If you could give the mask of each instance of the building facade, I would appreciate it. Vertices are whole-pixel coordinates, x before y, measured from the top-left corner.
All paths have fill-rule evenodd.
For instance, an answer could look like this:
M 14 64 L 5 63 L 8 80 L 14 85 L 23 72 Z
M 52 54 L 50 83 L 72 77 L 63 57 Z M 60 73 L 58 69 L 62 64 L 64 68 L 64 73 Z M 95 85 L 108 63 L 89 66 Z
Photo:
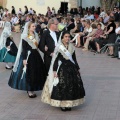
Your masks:
M 68 2 L 68 9 L 70 10 L 72 8 L 77 8 L 79 6 L 87 7 L 94 6 L 100 6 L 100 0 L 0 0 L 0 4 L 4 7 L 8 8 L 9 11 L 11 11 L 11 6 L 15 6 L 17 12 L 19 8 L 23 8 L 22 9 L 24 12 L 24 7 L 25 5 L 29 7 L 27 8 L 32 8 L 38 13 L 40 13 L 45 14 L 47 10 L 48 5 L 51 9 L 53 6 L 56 10 L 56 11 L 60 8 L 61 4 L 61 2 Z

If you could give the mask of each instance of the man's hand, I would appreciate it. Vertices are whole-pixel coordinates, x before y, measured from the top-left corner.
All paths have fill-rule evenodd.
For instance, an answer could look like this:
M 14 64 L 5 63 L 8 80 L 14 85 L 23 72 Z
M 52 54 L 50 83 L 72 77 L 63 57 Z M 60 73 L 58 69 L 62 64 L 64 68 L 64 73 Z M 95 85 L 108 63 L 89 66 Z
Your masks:
M 54 71 L 54 77 L 56 77 L 57 79 L 58 76 L 56 71 Z
M 48 48 L 45 44 L 45 51 L 48 51 Z

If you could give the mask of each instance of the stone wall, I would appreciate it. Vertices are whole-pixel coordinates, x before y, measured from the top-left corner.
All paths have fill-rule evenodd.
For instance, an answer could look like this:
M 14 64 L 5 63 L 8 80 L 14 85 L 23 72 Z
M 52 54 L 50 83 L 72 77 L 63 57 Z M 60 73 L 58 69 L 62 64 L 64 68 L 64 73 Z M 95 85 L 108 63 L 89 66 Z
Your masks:
M 77 8 L 78 6 L 78 0 L 69 0 L 69 4 L 71 5 L 71 8 Z
M 7 2 L 7 0 L 0 0 L 0 6 L 3 6 L 5 9 Z

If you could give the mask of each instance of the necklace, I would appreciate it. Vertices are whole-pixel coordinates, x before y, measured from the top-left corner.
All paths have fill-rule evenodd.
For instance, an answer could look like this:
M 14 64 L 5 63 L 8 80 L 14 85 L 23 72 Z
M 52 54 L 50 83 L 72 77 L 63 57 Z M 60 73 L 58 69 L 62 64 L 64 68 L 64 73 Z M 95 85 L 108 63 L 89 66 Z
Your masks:
M 63 41 L 63 45 L 64 45 L 67 50 L 68 48 L 69 43 L 64 43 Z

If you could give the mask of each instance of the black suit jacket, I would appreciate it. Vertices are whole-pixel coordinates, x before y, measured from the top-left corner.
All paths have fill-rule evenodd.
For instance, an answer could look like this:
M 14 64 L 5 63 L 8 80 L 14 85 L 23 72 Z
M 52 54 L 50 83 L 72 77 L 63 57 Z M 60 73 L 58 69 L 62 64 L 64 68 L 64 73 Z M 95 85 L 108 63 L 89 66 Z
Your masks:
M 55 43 L 51 35 L 50 36 L 50 32 L 51 31 L 47 30 L 45 31 L 44 31 L 41 37 L 40 44 L 39 43 L 39 48 L 44 54 L 44 60 L 47 73 L 48 73 L 51 62 L 52 57 L 49 55 L 54 52 L 55 47 Z M 58 40 L 59 35 L 60 34 L 56 33 L 57 39 Z M 45 49 L 45 44 L 48 48 L 48 49 L 46 52 Z
M 45 55 L 50 56 L 50 54 L 54 52 L 55 44 L 55 43 L 51 35 L 50 36 L 50 32 L 51 31 L 48 30 L 44 31 L 44 32 L 41 37 L 40 43 L 39 44 L 39 48 L 44 54 Z M 59 39 L 59 33 L 56 32 L 57 40 Z M 46 52 L 45 49 L 45 44 L 48 48 L 48 49 Z

